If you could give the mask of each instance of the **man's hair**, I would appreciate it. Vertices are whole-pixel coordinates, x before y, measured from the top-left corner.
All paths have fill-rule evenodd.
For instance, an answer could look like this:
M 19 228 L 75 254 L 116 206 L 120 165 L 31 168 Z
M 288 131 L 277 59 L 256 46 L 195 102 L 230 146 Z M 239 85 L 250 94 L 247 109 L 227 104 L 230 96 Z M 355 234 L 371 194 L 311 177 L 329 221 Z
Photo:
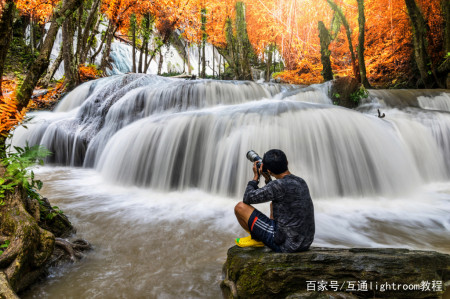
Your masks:
M 288 164 L 286 156 L 284 152 L 278 149 L 272 149 L 270 150 L 264 154 L 263 161 L 264 167 L 271 171 L 272 173 L 276 174 L 280 174 L 288 170 L 287 164 L 288 166 Z

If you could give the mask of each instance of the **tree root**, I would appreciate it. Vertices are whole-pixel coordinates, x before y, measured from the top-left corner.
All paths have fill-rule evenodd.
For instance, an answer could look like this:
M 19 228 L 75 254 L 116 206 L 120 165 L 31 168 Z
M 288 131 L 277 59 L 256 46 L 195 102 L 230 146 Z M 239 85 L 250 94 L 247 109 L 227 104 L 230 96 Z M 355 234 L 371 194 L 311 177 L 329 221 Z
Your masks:
M 19 298 L 15 293 L 10 286 L 9 282 L 6 276 L 6 274 L 0 271 L 0 298 L 3 299 L 19 299 Z
M 71 261 L 74 262 L 78 259 L 80 259 L 84 257 L 84 255 L 80 252 L 86 250 L 87 250 L 92 248 L 90 244 L 86 241 L 82 239 L 74 240 L 76 241 L 71 242 L 65 239 L 60 238 L 56 238 L 55 241 L 55 245 L 63 249 L 69 256 Z
M 74 229 L 66 217 L 59 212 L 47 222 L 41 220 L 48 220 L 47 213 L 56 213 L 46 200 L 46 205 L 41 204 L 35 199 L 28 197 L 26 191 L 17 186 L 14 191 L 6 195 L 4 205 L 0 206 L 0 244 L 10 241 L 8 245 L 0 256 L 0 299 L 7 298 L 17 298 L 15 294 L 26 288 L 44 274 L 53 261 L 57 262 L 68 259 L 67 255 L 62 253 L 67 252 L 72 261 L 83 257 L 82 251 L 91 248 L 90 244 L 82 239 L 71 242 L 59 238 L 55 239 L 55 235 L 69 234 Z M 62 248 L 57 255 L 55 252 L 55 243 L 58 248 Z

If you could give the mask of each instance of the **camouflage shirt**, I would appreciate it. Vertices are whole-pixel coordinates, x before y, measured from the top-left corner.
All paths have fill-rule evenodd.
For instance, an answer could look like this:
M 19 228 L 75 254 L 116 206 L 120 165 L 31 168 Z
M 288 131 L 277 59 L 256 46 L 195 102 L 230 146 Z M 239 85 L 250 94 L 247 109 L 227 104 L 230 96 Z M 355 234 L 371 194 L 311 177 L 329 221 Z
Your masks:
M 273 205 L 273 217 L 277 224 L 277 228 L 274 235 L 275 242 L 280 246 L 282 252 L 295 252 L 307 250 L 313 241 L 315 232 L 314 209 L 307 184 L 303 179 L 291 174 L 280 179 L 272 181 L 262 188 L 258 188 L 256 181 L 250 181 L 248 184 L 244 194 L 243 202 L 247 204 L 254 204 L 272 201 Z

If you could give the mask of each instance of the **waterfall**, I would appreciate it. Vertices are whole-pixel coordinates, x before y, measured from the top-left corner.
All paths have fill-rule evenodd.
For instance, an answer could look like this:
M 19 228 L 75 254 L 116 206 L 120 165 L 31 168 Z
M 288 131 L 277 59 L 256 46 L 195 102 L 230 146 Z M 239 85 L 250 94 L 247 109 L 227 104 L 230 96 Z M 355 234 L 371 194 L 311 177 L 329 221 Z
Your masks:
M 408 99 L 400 101 L 404 93 L 399 93 L 397 97 L 389 96 L 390 91 L 373 91 L 371 100 L 383 96 L 385 101 L 398 102 L 402 109 L 384 106 L 387 117 L 379 119 L 374 110 L 381 102 L 374 103 L 364 113 L 334 106 L 327 95 L 328 85 L 324 84 L 307 87 L 246 82 L 203 80 L 189 81 L 142 74 L 127 74 L 114 76 L 86 83 L 68 94 L 62 101 L 54 113 L 36 113 L 28 130 L 18 128 L 12 143 L 19 145 L 27 141 L 32 144 L 42 144 L 54 153 L 47 162 L 62 165 L 92 167 L 113 183 L 163 190 L 180 190 L 194 188 L 231 196 L 240 196 L 251 174 L 251 165 L 244 156 L 247 151 L 254 148 L 260 155 L 271 148 L 280 148 L 286 152 L 290 170 L 307 181 L 314 197 L 390 195 L 409 194 L 422 185 L 431 182 L 448 181 L 450 174 L 450 112 L 420 109 L 418 97 L 425 96 L 422 92 L 406 92 Z M 449 95 L 440 93 L 426 95 L 434 102 Z M 415 105 L 406 105 L 405 100 Z

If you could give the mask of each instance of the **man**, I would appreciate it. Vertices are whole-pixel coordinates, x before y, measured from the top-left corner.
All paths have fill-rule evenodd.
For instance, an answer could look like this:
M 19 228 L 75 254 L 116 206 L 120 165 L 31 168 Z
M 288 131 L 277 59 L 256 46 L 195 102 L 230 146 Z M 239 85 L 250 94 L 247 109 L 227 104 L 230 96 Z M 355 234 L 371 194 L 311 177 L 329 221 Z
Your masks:
M 253 166 L 254 178 L 248 184 L 242 201 L 235 206 L 235 212 L 237 219 L 242 227 L 251 234 L 248 238 L 236 239 L 236 244 L 241 247 L 256 246 L 267 246 L 276 252 L 297 252 L 307 250 L 313 241 L 315 232 L 314 209 L 307 184 L 303 179 L 290 173 L 286 156 L 281 150 L 273 149 L 265 153 L 258 173 L 256 162 Z M 250 205 L 271 201 L 271 219 Z M 262 173 L 266 180 L 266 185 L 258 189 L 259 173 Z M 267 169 L 267 173 L 263 173 L 263 166 Z M 270 176 L 276 177 L 272 182 Z

